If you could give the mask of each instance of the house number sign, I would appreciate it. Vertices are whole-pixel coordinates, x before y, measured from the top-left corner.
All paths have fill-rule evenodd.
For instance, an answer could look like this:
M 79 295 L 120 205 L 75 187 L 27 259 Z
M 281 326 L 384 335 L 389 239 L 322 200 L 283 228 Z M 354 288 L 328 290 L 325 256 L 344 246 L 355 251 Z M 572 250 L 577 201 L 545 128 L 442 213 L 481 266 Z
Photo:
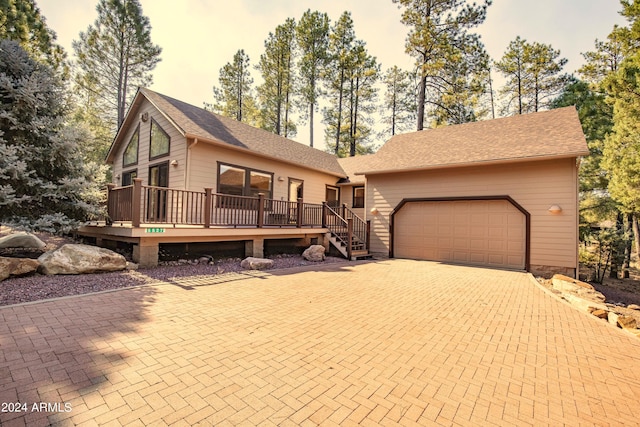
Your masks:
M 146 231 L 148 233 L 164 233 L 165 231 L 165 229 L 163 228 L 147 228 Z

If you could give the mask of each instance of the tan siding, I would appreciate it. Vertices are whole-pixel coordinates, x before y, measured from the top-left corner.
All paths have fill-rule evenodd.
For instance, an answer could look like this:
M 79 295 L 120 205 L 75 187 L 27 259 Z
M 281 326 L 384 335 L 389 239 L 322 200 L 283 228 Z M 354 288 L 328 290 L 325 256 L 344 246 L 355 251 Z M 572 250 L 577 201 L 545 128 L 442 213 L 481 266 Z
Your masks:
M 372 221 L 372 252 L 389 253 L 389 220 L 391 212 L 403 198 L 508 195 L 525 208 L 531 215 L 531 265 L 538 265 L 577 268 L 577 203 L 576 162 L 574 158 L 509 165 L 459 168 L 367 176 L 367 209 L 376 207 L 380 213 L 375 216 L 367 214 Z M 560 214 L 554 215 L 548 212 L 548 208 L 556 203 L 564 209 Z
M 355 214 L 362 219 L 366 218 L 365 217 L 365 208 L 357 208 L 353 208 L 353 190 L 354 186 L 356 187 L 360 186 L 364 186 L 364 183 L 360 183 L 355 185 L 340 185 L 340 195 L 341 193 L 340 200 L 341 204 L 346 204 L 348 208 L 352 209 Z M 365 206 L 366 208 L 366 195 L 365 197 Z
M 338 180 L 335 176 L 272 160 L 205 143 L 199 143 L 191 148 L 189 173 L 189 189 L 196 191 L 202 191 L 207 187 L 213 188 L 215 193 L 217 186 L 217 162 L 221 162 L 273 173 L 273 198 L 277 200 L 288 200 L 288 178 L 304 180 L 303 198 L 306 203 L 321 203 L 325 198 L 325 185 L 335 185 Z
M 113 166 L 114 183 L 120 186 L 120 181 L 117 177 L 121 177 L 123 172 L 135 169 L 138 171 L 138 177 L 142 179 L 143 184 L 148 184 L 148 172 L 149 166 L 163 162 L 177 160 L 178 166 L 169 166 L 169 186 L 172 188 L 183 189 L 185 184 L 186 148 L 185 139 L 177 129 L 150 103 L 145 99 L 138 110 L 129 114 L 135 114 L 138 119 L 132 122 L 131 126 L 127 130 L 124 138 L 125 142 L 120 150 L 116 154 Z M 156 159 L 149 161 L 149 153 L 150 131 L 151 119 L 155 120 L 158 125 L 170 136 L 170 152 L 169 156 Z M 128 167 L 123 170 L 122 165 L 124 151 L 131 137 L 139 124 L 140 127 L 138 165 Z M 144 122 L 139 119 L 140 115 L 145 112 L 149 113 L 149 119 Z

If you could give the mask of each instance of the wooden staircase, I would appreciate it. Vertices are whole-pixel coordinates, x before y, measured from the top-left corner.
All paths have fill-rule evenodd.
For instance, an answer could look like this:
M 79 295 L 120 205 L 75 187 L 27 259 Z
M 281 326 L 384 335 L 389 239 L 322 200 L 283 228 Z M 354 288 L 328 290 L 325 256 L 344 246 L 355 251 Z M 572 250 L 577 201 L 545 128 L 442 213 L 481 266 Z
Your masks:
M 369 246 L 370 225 L 356 215 L 344 205 L 334 209 L 325 204 L 323 217 L 326 228 L 330 231 L 329 241 L 344 257 L 350 260 L 364 259 L 370 257 Z

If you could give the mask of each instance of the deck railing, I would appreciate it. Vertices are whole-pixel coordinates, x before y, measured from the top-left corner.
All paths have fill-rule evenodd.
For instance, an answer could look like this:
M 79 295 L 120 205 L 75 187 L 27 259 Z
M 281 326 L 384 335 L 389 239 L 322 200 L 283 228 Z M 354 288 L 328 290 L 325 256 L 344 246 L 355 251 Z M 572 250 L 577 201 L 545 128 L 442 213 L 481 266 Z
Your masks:
M 142 224 L 166 224 L 210 227 L 214 226 L 237 227 L 323 227 L 323 205 L 306 203 L 301 198 L 296 201 L 288 201 L 268 199 L 263 196 L 251 197 L 214 193 L 209 187 L 203 192 L 190 191 L 142 185 L 142 180 L 134 178 L 134 185 L 118 188 L 109 184 L 107 202 L 109 222 L 114 223 L 130 222 L 133 227 L 138 227 Z

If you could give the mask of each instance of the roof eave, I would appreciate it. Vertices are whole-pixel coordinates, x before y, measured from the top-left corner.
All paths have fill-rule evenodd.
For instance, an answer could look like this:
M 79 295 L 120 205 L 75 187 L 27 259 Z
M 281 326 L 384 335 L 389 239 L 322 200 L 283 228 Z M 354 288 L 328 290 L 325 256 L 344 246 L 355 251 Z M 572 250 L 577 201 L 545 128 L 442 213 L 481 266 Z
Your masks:
M 354 175 L 373 175 L 393 173 L 404 172 L 411 172 L 427 170 L 434 170 L 478 166 L 482 166 L 508 164 L 520 163 L 534 161 L 539 161 L 560 159 L 573 158 L 577 158 L 589 155 L 589 151 L 587 149 L 586 151 L 570 152 L 557 155 L 546 155 L 525 157 L 504 159 L 499 159 L 484 161 L 458 163 L 431 165 L 417 167 L 388 169 L 358 171 Z

